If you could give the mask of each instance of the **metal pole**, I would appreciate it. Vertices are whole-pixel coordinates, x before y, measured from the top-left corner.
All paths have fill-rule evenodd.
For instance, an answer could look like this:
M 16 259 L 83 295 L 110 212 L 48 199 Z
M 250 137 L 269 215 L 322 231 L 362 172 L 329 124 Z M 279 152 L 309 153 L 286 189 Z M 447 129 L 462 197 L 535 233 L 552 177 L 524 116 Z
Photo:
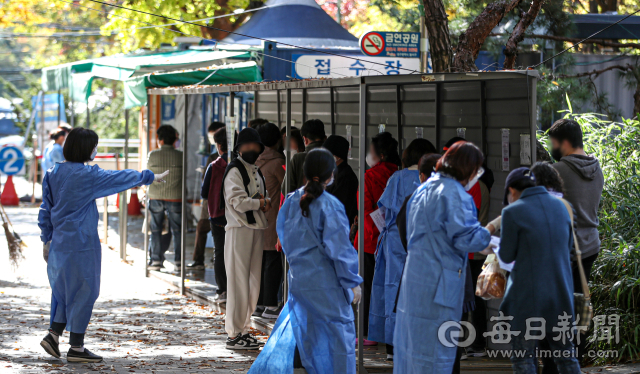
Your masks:
M 86 122 L 85 126 L 87 129 L 90 128 L 90 113 L 89 104 L 87 100 L 86 120 Z
M 291 126 L 291 116 L 292 112 L 291 99 L 291 89 L 287 89 L 286 94 L 286 148 L 287 152 L 286 165 L 286 173 L 285 196 L 286 197 L 292 189 L 293 184 L 292 180 L 291 163 L 291 150 L 290 146 Z M 288 289 L 289 287 L 287 273 L 288 275 L 288 262 L 285 255 L 284 265 L 283 270 L 284 274 L 283 279 L 283 300 L 285 303 L 288 299 Z M 279 96 L 279 90 L 278 92 L 278 98 Z
M 122 197 L 120 207 L 122 211 L 122 220 L 121 233 L 120 252 L 122 260 L 126 260 L 126 247 L 128 240 L 128 192 L 123 190 Z M 125 139 L 123 152 L 124 154 L 124 170 L 128 169 L 128 160 L 129 124 L 129 110 L 125 108 Z
M 145 212 L 144 243 L 145 261 L 144 265 L 145 271 L 145 277 L 149 276 L 148 266 L 149 262 L 149 219 L 150 221 L 149 213 L 149 198 L 148 196 L 149 190 L 147 186 L 145 197 Z M 151 105 L 151 101 L 149 96 L 147 93 L 147 100 L 146 131 L 146 153 L 149 154 L 150 144 L 150 131 L 151 111 L 150 107 Z
M 57 126 L 60 127 L 61 121 L 61 91 L 62 90 L 58 89 L 58 95 L 57 102 L 58 100 L 57 117 Z
M 184 112 L 183 145 L 182 176 L 182 202 L 181 237 L 181 260 L 180 264 L 181 280 L 181 294 L 185 295 L 186 292 L 185 287 L 185 248 L 186 244 L 187 222 L 187 166 L 188 134 L 188 101 L 189 95 L 184 95 Z
M 104 208 L 103 215 L 103 219 L 104 229 L 103 227 L 104 233 L 104 244 L 108 244 L 108 196 L 107 198 L 105 195 L 103 204 Z
M 45 113 L 44 109 L 45 105 L 45 98 L 46 94 L 43 92 L 41 103 L 41 109 L 40 107 L 41 113 L 40 112 L 41 120 L 41 124 L 39 134 L 40 132 L 41 137 L 40 148 L 40 153 L 42 157 L 44 154 L 44 149 L 46 140 L 45 139 L 46 132 L 45 131 L 45 117 L 44 113 Z M 44 177 L 44 172 L 43 170 L 41 181 Z
M 421 41 L 420 64 L 420 71 L 424 73 L 428 73 L 428 32 L 426 26 L 425 18 L 424 9 L 422 5 L 419 6 L 420 10 L 421 8 L 420 24 Z
M 367 108 L 366 101 L 366 95 L 367 87 L 362 79 L 360 86 L 359 115 L 359 168 L 358 172 L 359 176 L 358 203 L 358 252 L 359 274 L 364 278 L 364 233 L 365 211 L 364 203 L 365 189 L 365 176 L 366 140 L 367 135 L 366 122 L 366 112 Z M 358 305 L 358 337 L 357 368 L 359 374 L 368 373 L 364 368 L 363 353 L 363 342 L 364 338 L 363 334 L 364 326 L 364 305 L 362 301 Z

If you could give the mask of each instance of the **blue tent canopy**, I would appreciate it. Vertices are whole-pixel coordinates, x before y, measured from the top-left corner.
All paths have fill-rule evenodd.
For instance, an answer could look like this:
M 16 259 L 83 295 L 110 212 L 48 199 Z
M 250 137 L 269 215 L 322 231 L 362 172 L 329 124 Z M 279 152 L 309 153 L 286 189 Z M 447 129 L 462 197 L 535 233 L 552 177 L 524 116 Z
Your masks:
M 305 47 L 353 47 L 358 48 L 358 39 L 352 35 L 334 20 L 313 0 L 269 0 L 266 5 L 268 8 L 257 11 L 246 23 L 236 30 L 237 33 Z M 262 40 L 245 37 L 235 34 L 230 34 L 222 42 L 251 45 L 262 45 Z

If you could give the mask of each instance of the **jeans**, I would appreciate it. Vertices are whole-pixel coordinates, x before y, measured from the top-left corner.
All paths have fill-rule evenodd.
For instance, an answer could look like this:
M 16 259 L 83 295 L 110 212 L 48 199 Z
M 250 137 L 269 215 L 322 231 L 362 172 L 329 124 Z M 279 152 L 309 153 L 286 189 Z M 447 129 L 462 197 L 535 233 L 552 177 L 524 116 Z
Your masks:
M 225 239 L 225 228 L 214 224 L 210 222 L 210 226 L 214 242 L 214 274 L 216 283 L 218 288 L 216 293 L 220 294 L 227 291 L 227 278 L 224 255 Z
M 523 333 L 518 336 L 514 336 L 511 341 L 513 352 L 511 358 L 514 374 L 537 374 L 537 354 L 540 355 L 546 351 L 537 351 L 538 340 L 525 340 Z M 581 374 L 578 360 L 574 357 L 575 351 L 571 342 L 567 340 L 565 343 L 548 339 L 550 350 L 545 353 L 551 353 L 559 374 Z M 524 353 L 519 356 L 518 353 Z
M 173 202 L 161 200 L 150 200 L 149 204 L 151 232 L 150 249 L 150 258 L 151 262 L 164 262 L 165 258 L 164 254 L 167 248 L 162 246 L 162 231 L 166 212 L 168 217 L 170 230 L 173 237 L 175 257 L 175 263 L 181 263 L 181 231 L 182 209 L 182 202 Z

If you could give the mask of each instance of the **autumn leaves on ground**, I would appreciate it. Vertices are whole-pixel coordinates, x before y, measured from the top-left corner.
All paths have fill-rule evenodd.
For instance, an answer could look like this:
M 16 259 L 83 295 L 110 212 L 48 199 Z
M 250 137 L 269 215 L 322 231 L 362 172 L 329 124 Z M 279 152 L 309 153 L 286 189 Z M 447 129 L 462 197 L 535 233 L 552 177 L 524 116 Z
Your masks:
M 184 373 L 211 372 L 213 368 L 218 373 L 246 372 L 257 355 L 231 352 L 225 348 L 224 315 L 167 289 L 166 284 L 156 279 L 145 278 L 136 267 L 120 262 L 115 252 L 109 250 L 103 251 L 103 264 L 101 294 L 94 309 L 93 316 L 86 335 L 85 346 L 106 359 L 101 364 L 66 364 L 65 353 L 69 349 L 67 332 L 61 339 L 62 359 L 56 359 L 46 354 L 39 344 L 49 324 L 50 290 L 46 274 L 46 265 L 41 256 L 41 247 L 34 222 L 38 210 L 21 208 L 8 213 L 15 218 L 14 224 L 29 246 L 25 251 L 25 259 L 15 271 L 4 261 L 0 261 L 0 373 L 77 372 L 127 373 L 131 372 Z M 0 258 L 7 258 L 6 246 L 4 242 L 0 246 Z

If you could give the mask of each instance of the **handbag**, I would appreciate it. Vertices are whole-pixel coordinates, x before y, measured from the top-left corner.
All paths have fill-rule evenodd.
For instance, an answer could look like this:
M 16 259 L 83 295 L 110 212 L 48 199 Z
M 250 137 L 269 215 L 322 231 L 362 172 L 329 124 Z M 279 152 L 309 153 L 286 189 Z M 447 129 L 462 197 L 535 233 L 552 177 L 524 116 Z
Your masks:
M 576 257 L 583 293 L 574 293 L 574 303 L 575 315 L 579 317 L 577 324 L 582 329 L 578 329 L 582 333 L 586 333 L 593 317 L 593 307 L 591 303 L 589 289 L 581 259 L 581 253 L 574 228 L 574 218 L 573 209 L 569 203 L 565 199 L 560 199 L 566 207 L 570 217 L 571 223 L 571 228 L 575 249 Z

